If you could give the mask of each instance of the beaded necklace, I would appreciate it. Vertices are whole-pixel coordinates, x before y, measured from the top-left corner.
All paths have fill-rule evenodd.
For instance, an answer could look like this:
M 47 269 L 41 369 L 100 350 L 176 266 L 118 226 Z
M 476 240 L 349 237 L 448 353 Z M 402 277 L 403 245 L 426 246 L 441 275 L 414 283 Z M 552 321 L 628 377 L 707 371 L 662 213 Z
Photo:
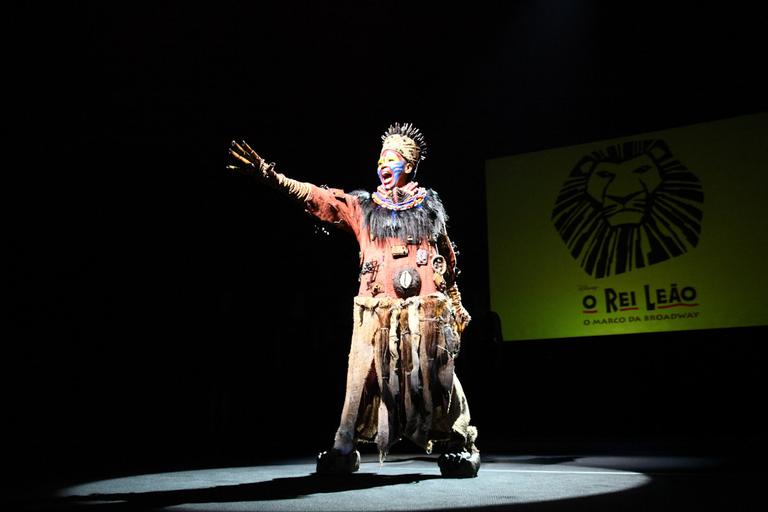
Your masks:
M 399 189 L 395 189 L 390 193 L 385 195 L 378 191 L 372 193 L 371 198 L 376 204 L 384 208 L 395 211 L 401 211 L 410 209 L 418 206 L 423 202 L 427 195 L 427 190 L 421 186 L 412 193 Z M 399 196 L 406 196 L 404 200 L 398 201 L 394 200 Z

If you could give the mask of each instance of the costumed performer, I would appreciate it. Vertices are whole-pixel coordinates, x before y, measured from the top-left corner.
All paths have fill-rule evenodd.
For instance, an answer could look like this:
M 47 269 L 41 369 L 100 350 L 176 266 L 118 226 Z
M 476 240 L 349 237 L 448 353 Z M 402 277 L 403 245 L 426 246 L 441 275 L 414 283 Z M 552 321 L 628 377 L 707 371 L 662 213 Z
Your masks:
M 227 167 L 252 174 L 298 201 L 315 217 L 352 233 L 360 245 L 360 288 L 353 302 L 353 332 L 349 355 L 345 400 L 333 447 L 317 456 L 317 472 L 321 474 L 346 474 L 359 470 L 360 454 L 355 448 L 357 442 L 376 442 L 382 462 L 394 443 L 405 437 L 430 453 L 436 445 L 442 451 L 437 463 L 444 477 L 475 477 L 480 465 L 480 454 L 475 444 L 477 429 L 471 425 L 467 400 L 454 370 L 454 360 L 459 353 L 461 334 L 471 317 L 462 304 L 457 282 L 456 253 L 446 231 L 447 216 L 436 191 L 420 187 L 414 180 L 420 162 L 426 158 L 427 149 L 423 134 L 411 124 L 396 123 L 385 131 L 377 168 L 380 184 L 374 193 L 328 188 L 294 180 L 276 171 L 274 163 L 268 163 L 245 142 L 232 142 L 229 152 L 235 164 Z

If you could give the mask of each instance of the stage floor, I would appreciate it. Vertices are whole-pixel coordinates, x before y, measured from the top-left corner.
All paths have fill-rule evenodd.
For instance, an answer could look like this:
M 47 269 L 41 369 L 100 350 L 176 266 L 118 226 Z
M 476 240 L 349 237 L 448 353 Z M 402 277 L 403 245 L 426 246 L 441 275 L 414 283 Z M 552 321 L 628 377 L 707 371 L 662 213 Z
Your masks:
M 523 455 L 511 456 L 483 454 L 483 464 L 477 479 L 442 479 L 433 456 L 393 455 L 381 466 L 375 455 L 364 455 L 360 471 L 348 477 L 323 477 L 314 474 L 314 460 L 287 460 L 268 465 L 214 468 L 132 475 L 80 483 L 56 489 L 51 495 L 30 497 L 22 507 L 27 510 L 85 510 L 264 511 L 484 510 L 491 511 L 514 510 L 694 510 L 709 509 L 732 510 L 762 510 L 759 488 L 763 474 L 731 467 L 719 459 L 696 457 L 563 455 Z

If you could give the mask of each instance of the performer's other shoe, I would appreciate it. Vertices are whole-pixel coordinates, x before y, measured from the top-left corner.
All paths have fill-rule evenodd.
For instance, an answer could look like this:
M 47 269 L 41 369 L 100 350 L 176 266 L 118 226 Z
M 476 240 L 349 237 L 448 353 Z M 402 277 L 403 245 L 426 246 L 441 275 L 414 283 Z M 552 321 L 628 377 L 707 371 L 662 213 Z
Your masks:
M 442 454 L 438 459 L 438 464 L 442 476 L 446 478 L 472 478 L 476 477 L 481 464 L 479 451 L 474 448 L 471 453 L 466 450 L 459 452 Z
M 318 455 L 317 460 L 316 473 L 324 475 L 339 475 L 350 474 L 359 470 L 360 462 L 360 455 L 359 451 L 355 450 L 344 456 L 339 450 L 331 449 L 332 450 L 322 452 Z

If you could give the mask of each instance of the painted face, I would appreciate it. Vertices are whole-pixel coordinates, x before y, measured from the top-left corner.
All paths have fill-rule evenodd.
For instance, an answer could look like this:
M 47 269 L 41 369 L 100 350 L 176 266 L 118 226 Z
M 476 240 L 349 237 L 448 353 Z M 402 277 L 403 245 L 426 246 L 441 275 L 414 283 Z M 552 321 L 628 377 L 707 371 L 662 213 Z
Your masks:
M 383 187 L 388 190 L 405 185 L 408 182 L 409 176 L 406 170 L 407 162 L 399 153 L 390 149 L 383 150 L 378 161 L 378 167 L 377 172 Z

